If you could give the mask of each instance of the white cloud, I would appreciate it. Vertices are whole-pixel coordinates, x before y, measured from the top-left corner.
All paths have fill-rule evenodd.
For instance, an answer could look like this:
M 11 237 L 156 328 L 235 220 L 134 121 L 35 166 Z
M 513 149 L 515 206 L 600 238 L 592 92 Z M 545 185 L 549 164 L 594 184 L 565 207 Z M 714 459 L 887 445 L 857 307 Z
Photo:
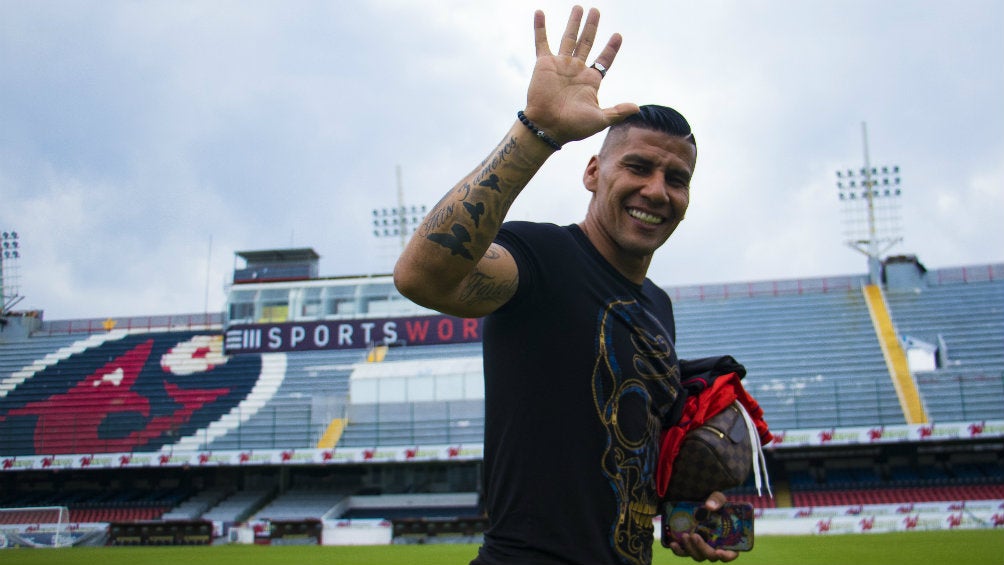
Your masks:
M 308 245 L 320 251 L 322 275 L 360 274 L 386 264 L 381 245 L 370 237 L 370 209 L 396 204 L 398 165 L 408 203 L 432 204 L 498 142 L 522 105 L 533 60 L 532 12 L 544 8 L 552 41 L 559 35 L 570 6 L 564 2 L 364 2 L 56 2 L 4 3 L 0 36 L 0 227 L 18 229 L 25 244 L 20 291 L 50 319 L 203 311 L 208 278 L 211 310 L 219 310 L 235 250 Z M 651 276 L 663 285 L 861 273 L 865 260 L 842 244 L 833 171 L 862 162 L 861 123 L 868 122 L 872 160 L 902 167 L 904 243 L 896 252 L 916 253 L 929 268 L 1002 261 L 1004 172 L 1004 5 L 990 0 L 948 4 L 931 1 L 806 3 L 789 0 L 681 4 L 655 1 L 601 1 L 600 37 L 619 30 L 626 41 L 600 92 L 603 105 L 626 101 L 667 103 L 685 111 L 696 129 L 700 150 L 692 207 L 687 220 L 653 264 Z M 599 138 L 571 144 L 550 161 L 512 209 L 512 217 L 568 223 L 581 220 L 588 197 L 580 182 L 581 171 Z M 206 263 L 210 237 L 214 243 L 208 277 Z

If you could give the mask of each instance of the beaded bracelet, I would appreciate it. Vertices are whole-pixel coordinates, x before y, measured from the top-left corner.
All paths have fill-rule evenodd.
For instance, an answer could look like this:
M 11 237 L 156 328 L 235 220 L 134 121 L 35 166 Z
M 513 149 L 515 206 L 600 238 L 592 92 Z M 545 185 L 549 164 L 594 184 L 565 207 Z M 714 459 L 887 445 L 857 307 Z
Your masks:
M 518 119 L 539 138 L 555 150 L 560 150 L 562 146 L 540 129 L 527 118 L 522 110 L 517 112 Z

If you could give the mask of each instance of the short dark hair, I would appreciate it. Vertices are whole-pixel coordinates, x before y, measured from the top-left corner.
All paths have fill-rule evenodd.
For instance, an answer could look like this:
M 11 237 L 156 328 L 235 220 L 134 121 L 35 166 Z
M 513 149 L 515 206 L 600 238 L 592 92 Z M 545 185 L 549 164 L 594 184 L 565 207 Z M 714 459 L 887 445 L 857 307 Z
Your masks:
M 687 139 L 696 147 L 696 140 L 689 123 L 683 115 L 673 108 L 657 105 L 642 105 L 639 112 L 612 126 L 608 134 L 619 130 L 636 127 L 662 132 L 672 136 L 681 137 Z

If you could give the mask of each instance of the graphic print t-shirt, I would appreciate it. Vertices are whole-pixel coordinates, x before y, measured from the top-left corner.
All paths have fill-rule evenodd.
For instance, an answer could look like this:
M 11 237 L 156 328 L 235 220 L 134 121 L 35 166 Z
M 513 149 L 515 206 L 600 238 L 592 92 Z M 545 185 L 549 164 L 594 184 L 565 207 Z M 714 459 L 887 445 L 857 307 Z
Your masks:
M 674 348 L 675 330 L 670 298 L 648 279 L 642 286 L 629 281 L 605 261 L 578 226 L 507 222 L 496 240 L 514 255 L 519 268 L 519 287 L 512 301 L 485 319 L 484 340 L 486 403 L 485 458 L 485 501 L 490 523 L 478 561 L 485 563 L 590 563 L 633 564 L 650 562 L 653 538 L 652 519 L 657 511 L 654 478 L 662 420 L 679 396 L 679 367 Z

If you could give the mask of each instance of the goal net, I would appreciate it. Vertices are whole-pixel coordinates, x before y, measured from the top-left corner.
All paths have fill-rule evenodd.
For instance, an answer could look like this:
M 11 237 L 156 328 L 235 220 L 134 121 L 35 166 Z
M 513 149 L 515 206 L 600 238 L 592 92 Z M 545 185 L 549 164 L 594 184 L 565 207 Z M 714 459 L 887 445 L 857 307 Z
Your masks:
M 68 508 L 63 506 L 43 507 L 0 508 L 0 548 L 19 547 L 67 547 L 72 545 L 72 538 L 69 534 L 68 529 L 70 516 Z

